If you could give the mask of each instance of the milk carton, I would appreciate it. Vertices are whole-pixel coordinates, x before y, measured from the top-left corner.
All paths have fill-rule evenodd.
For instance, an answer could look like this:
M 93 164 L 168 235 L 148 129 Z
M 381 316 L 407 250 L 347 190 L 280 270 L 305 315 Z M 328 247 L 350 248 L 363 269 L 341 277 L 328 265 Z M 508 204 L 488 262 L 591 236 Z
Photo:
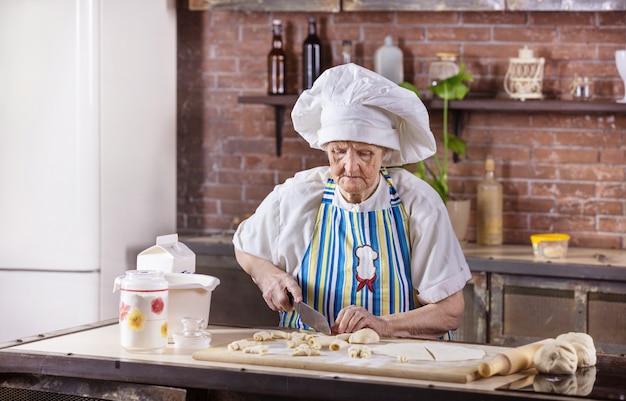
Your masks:
M 178 234 L 170 234 L 170 235 L 157 236 L 155 245 L 139 253 L 137 257 L 137 270 L 155 270 L 162 271 L 166 273 L 195 273 L 196 259 L 195 253 L 189 249 L 186 245 L 178 241 Z

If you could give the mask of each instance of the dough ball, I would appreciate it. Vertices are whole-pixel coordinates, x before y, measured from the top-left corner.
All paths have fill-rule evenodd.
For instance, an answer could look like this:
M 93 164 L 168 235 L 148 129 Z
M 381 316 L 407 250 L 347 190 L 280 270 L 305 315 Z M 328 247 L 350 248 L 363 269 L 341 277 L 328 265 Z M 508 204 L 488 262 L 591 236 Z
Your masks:
M 577 353 L 578 359 L 578 367 L 587 367 L 596 365 L 597 359 L 596 351 L 592 337 L 586 333 L 576 332 L 569 332 L 558 336 L 555 340 L 566 341 L 573 345 Z
M 357 331 L 351 334 L 348 340 L 349 343 L 354 344 L 371 344 L 378 343 L 380 339 L 379 335 L 372 329 L 368 328 L 364 328 Z
M 575 348 L 568 342 L 556 340 L 548 342 L 537 350 L 534 356 L 534 363 L 535 367 L 540 373 L 555 374 L 572 374 L 576 371 L 578 360 L 577 354 Z

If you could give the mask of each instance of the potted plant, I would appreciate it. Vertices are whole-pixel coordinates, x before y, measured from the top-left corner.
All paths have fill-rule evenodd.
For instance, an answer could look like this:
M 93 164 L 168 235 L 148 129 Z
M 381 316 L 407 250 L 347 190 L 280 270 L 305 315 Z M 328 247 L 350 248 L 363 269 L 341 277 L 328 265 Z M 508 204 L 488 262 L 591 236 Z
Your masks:
M 449 101 L 454 100 L 463 100 L 469 91 L 468 83 L 473 80 L 473 76 L 466 72 L 465 64 L 461 63 L 457 74 L 436 83 L 428 87 L 437 97 L 443 100 L 443 124 L 442 135 L 443 151 L 435 154 L 427 160 L 417 163 L 414 174 L 429 183 L 439 194 L 443 201 L 447 206 L 455 226 L 455 213 L 459 211 L 467 216 L 460 217 L 461 221 L 455 231 L 460 241 L 464 238 L 469 218 L 469 200 L 465 200 L 462 206 L 454 204 L 449 198 L 448 171 L 449 161 L 451 152 L 464 156 L 466 151 L 466 144 L 463 139 L 454 135 L 449 135 L 448 131 L 449 119 Z M 409 83 L 403 82 L 401 86 L 413 91 L 419 96 L 419 92 L 416 87 Z

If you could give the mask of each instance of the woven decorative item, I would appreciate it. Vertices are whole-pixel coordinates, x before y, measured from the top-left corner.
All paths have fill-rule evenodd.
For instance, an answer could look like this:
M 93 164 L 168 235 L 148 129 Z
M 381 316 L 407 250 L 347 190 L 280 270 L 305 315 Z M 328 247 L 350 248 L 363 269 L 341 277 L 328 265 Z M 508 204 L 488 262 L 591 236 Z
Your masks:
M 543 72 L 545 62 L 545 58 L 535 58 L 532 50 L 525 47 L 519 50 L 518 58 L 509 58 L 509 66 L 504 79 L 504 88 L 508 95 L 515 99 L 519 99 L 523 101 L 527 99 L 539 99 L 543 98 L 542 91 Z

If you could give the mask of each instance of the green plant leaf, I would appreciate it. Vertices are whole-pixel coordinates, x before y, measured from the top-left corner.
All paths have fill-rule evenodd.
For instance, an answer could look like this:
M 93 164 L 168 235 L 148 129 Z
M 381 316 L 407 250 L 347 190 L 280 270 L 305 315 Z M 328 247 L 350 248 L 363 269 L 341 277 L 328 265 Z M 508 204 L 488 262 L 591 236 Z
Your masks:
M 454 153 L 464 156 L 466 152 L 466 142 L 462 139 L 456 136 L 452 135 L 451 135 L 447 137 L 448 143 L 448 148 Z
M 465 82 L 473 82 L 473 76 L 467 72 L 464 63 L 460 63 L 459 72 L 455 75 L 438 82 L 436 85 L 429 86 L 428 89 L 434 93 L 440 98 L 444 100 L 461 100 L 466 96 L 469 91 L 469 87 Z
M 461 63 L 457 74 L 428 87 L 435 95 L 444 101 L 443 110 L 443 145 L 442 160 L 440 160 L 439 155 L 435 154 L 430 159 L 417 163 L 414 174 L 427 182 L 437 191 L 444 203 L 447 202 L 449 191 L 447 180 L 448 176 L 448 159 L 450 150 L 451 152 L 464 156 L 466 152 L 466 143 L 462 138 L 452 135 L 448 135 L 448 113 L 449 101 L 454 100 L 461 100 L 466 96 L 469 91 L 469 87 L 468 83 L 473 81 L 473 76 L 466 72 L 465 64 Z M 412 84 L 403 82 L 400 85 L 414 92 L 419 95 L 419 91 Z

